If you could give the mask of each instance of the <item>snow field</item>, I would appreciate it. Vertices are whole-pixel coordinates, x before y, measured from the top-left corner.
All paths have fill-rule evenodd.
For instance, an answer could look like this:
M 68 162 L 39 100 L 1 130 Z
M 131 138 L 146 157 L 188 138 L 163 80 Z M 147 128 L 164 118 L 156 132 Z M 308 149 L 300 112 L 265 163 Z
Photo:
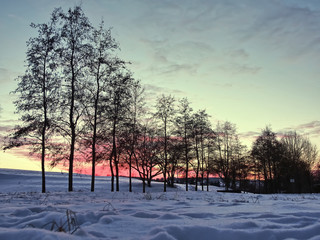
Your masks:
M 184 192 L 184 185 L 173 189 L 169 188 L 167 193 L 162 193 L 162 183 L 153 183 L 153 188 L 147 188 L 148 193 L 143 194 L 141 181 L 134 179 L 133 192 L 128 193 L 128 179 L 121 178 L 120 192 L 110 192 L 110 178 L 97 177 L 97 189 L 94 193 L 90 193 L 90 176 L 76 175 L 74 184 L 75 192 L 67 193 L 67 174 L 55 173 L 48 173 L 47 184 L 48 193 L 40 194 L 41 184 L 40 173 L 34 172 L 0 169 L 0 239 L 47 239 L 152 239 L 166 240 L 177 239 L 182 240 L 205 239 L 224 240 L 228 239 L 239 240 L 307 239 L 312 240 L 320 239 L 320 194 L 288 195 L 258 195 L 246 193 L 238 194 L 217 192 L 215 187 L 211 187 L 210 192 L 194 191 Z

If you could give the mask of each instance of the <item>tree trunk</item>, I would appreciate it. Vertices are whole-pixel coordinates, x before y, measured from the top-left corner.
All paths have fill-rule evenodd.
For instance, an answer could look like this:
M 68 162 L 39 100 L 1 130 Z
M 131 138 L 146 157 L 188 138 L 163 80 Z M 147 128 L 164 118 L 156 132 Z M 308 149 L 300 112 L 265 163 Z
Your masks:
M 97 100 L 96 98 L 95 105 L 95 111 L 93 131 L 92 148 L 92 171 L 91 188 L 91 192 L 94 192 L 95 184 L 95 174 L 96 156 L 96 133 L 97 125 L 96 127 L 97 119 Z
M 129 159 L 129 192 L 132 192 L 132 155 L 130 152 Z
M 43 97 L 44 123 L 42 131 L 42 139 L 41 143 L 42 145 L 41 162 L 42 180 L 42 193 L 45 193 L 46 191 L 45 171 L 45 158 L 46 144 L 45 140 L 46 136 L 46 130 L 48 122 L 47 117 L 47 106 L 46 87 L 46 60 L 47 58 L 45 56 L 44 64 L 44 68 L 43 77 L 42 81 L 43 81 L 42 91 Z
M 97 130 L 97 123 L 98 107 L 100 91 L 99 77 L 100 71 L 100 62 L 97 69 L 96 79 L 97 89 L 94 106 L 94 118 L 93 129 L 92 148 L 92 172 L 91 187 L 91 191 L 94 192 L 95 184 L 95 174 L 96 156 L 96 148 Z
M 196 144 L 195 148 L 196 146 L 196 150 L 197 166 L 196 173 L 196 177 L 195 182 L 196 180 L 195 185 L 195 191 L 198 191 L 198 183 L 199 173 L 200 163 L 199 154 L 198 145 L 198 141 L 196 138 Z
M 114 148 L 112 148 L 112 152 L 111 153 L 109 162 L 110 166 L 111 178 L 111 192 L 114 192 L 114 178 L 113 163 L 112 165 L 114 155 L 113 151 L 114 153 Z
M 143 181 L 143 193 L 147 192 L 146 191 L 146 179 L 145 175 L 146 177 L 145 171 L 143 166 L 143 177 L 142 175 Z
M 73 48 L 70 62 L 71 70 L 71 101 L 70 106 L 69 121 L 71 133 L 70 155 L 69 158 L 69 182 L 68 191 L 73 191 L 73 165 L 74 160 L 75 140 L 76 136 L 75 129 L 74 116 L 75 88 L 75 83 L 76 79 L 75 78 L 74 59 L 74 48 Z
M 188 152 L 187 134 L 186 124 L 184 127 L 184 135 L 185 151 L 185 157 L 186 167 L 185 174 L 186 174 L 185 178 L 186 184 L 185 182 L 186 186 L 186 191 L 188 191 L 188 177 L 189 167 Z
M 116 173 L 116 191 L 119 191 L 119 166 L 120 154 L 117 154 L 117 152 L 115 157 L 116 161 L 115 163 Z
M 167 163 L 167 125 L 166 127 L 167 123 L 165 119 L 164 125 L 165 141 L 165 158 L 164 173 L 163 172 L 164 178 L 164 192 L 166 192 L 167 179 L 166 179 Z
M 71 141 L 70 149 L 69 166 L 69 183 L 68 190 L 69 192 L 73 191 L 73 168 L 74 156 L 75 140 L 75 132 L 74 128 L 72 128 L 72 132 Z
M 113 140 L 112 145 L 113 143 L 112 152 L 112 153 L 110 161 L 111 172 L 112 176 L 111 181 L 111 190 L 113 193 L 114 189 L 114 174 L 112 166 L 112 160 L 115 165 L 116 171 L 117 173 L 117 157 L 116 140 L 116 120 L 114 119 L 113 123 L 113 127 L 112 136 Z

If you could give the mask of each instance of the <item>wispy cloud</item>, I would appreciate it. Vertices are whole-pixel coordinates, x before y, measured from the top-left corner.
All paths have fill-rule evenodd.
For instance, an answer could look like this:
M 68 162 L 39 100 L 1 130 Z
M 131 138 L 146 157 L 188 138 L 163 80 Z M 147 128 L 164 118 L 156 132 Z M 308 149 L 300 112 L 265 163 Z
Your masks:
M 227 73 L 236 74 L 256 74 L 260 72 L 262 68 L 261 67 L 251 66 L 246 64 L 232 63 L 228 63 L 219 67 L 221 68 L 220 69 L 227 72 Z
M 171 93 L 180 94 L 186 94 L 182 91 L 177 89 L 171 89 L 163 87 L 160 87 L 156 85 L 150 84 L 144 84 L 145 91 L 146 91 L 148 95 L 152 95 L 165 94 L 173 94 Z
M 319 136 L 320 138 L 320 121 L 316 120 L 318 121 L 313 121 L 308 123 L 302 124 L 297 126 L 296 129 L 301 132 L 305 134 L 307 134 L 313 136 Z

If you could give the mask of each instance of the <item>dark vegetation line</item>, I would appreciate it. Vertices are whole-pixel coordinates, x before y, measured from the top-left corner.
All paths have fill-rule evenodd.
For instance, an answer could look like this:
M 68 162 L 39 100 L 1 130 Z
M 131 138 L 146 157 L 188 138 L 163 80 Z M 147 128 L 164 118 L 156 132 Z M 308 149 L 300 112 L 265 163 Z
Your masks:
M 177 100 L 171 95 L 160 95 L 153 106 L 146 101 L 143 86 L 127 68 L 127 63 L 117 57 L 116 52 L 119 48 L 118 43 L 113 39 L 110 29 L 106 29 L 103 22 L 96 29 L 89 21 L 80 7 L 77 6 L 65 12 L 60 8 L 54 10 L 48 23 L 30 25 L 38 31 L 38 36 L 33 37 L 27 42 L 26 67 L 25 74 L 17 78 L 18 86 L 14 92 L 19 98 L 14 102 L 22 124 L 13 129 L 12 134 L 6 138 L 4 149 L 29 145 L 31 153 L 40 154 L 42 174 L 42 192 L 46 192 L 45 183 L 45 167 L 49 165 L 54 166 L 65 162 L 69 167 L 68 191 L 73 191 L 73 164 L 83 158 L 92 165 L 91 191 L 95 190 L 95 169 L 97 164 L 108 164 L 111 172 L 111 191 L 119 191 L 119 169 L 125 167 L 129 169 L 129 191 L 132 191 L 132 169 L 136 170 L 143 183 L 144 193 L 154 177 L 162 175 L 165 192 L 167 187 L 173 187 L 177 176 L 183 176 L 187 192 L 192 181 L 197 192 L 199 183 L 202 191 L 209 188 L 210 176 L 218 175 L 223 181 L 226 190 L 236 190 L 257 191 L 266 193 L 289 192 L 314 192 L 315 182 L 319 180 L 312 170 L 317 158 L 317 148 L 310 143 L 309 139 L 294 132 L 289 132 L 280 138 L 267 126 L 249 149 L 241 143 L 234 124 L 222 121 L 213 127 L 205 110 L 193 111 L 190 103 L 187 98 Z M 194 179 L 188 179 L 192 175 Z

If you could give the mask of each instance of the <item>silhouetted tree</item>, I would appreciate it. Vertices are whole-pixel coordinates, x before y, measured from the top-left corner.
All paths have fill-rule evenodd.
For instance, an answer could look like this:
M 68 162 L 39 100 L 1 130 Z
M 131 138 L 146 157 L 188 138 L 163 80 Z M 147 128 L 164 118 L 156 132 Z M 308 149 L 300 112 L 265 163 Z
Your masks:
M 57 104 L 59 96 L 58 92 L 60 87 L 60 80 L 56 73 L 57 66 L 57 47 L 60 40 L 57 27 L 58 16 L 61 10 L 56 8 L 51 15 L 51 19 L 49 23 L 37 24 L 32 23 L 31 27 L 38 30 L 38 36 L 29 39 L 27 43 L 28 48 L 27 53 L 27 68 L 24 75 L 18 78 L 18 87 L 13 93 L 18 94 L 18 99 L 14 102 L 17 112 L 21 114 L 21 120 L 24 125 L 17 126 L 11 136 L 10 142 L 5 148 L 17 147 L 27 144 L 31 145 L 35 152 L 41 151 L 42 192 L 46 192 L 45 171 L 45 161 L 48 148 L 48 141 L 53 132 L 54 121 L 56 117 L 55 114 L 57 108 Z
M 135 163 L 132 167 L 138 172 L 141 179 L 143 183 L 143 191 L 144 193 L 147 185 L 151 188 L 151 180 L 155 177 L 161 174 L 161 170 L 159 168 L 159 154 L 161 150 L 161 144 L 157 137 L 156 133 L 156 127 L 153 119 L 146 119 L 141 122 L 140 126 L 139 135 L 137 139 L 137 143 L 134 154 Z
M 134 160 L 136 153 L 139 135 L 141 134 L 141 121 L 144 116 L 145 118 L 146 111 L 144 95 L 144 87 L 143 89 L 139 81 L 135 81 L 132 85 L 130 96 L 131 98 L 129 101 L 129 109 L 127 113 L 126 121 L 124 124 L 124 139 L 123 143 L 126 147 L 127 154 L 126 155 L 126 160 L 128 164 L 129 172 L 129 192 L 132 192 L 132 172 Z
M 61 35 L 62 42 L 61 49 L 61 62 L 64 82 L 65 82 L 62 94 L 61 104 L 60 131 L 70 144 L 70 152 L 68 157 L 69 163 L 69 177 L 68 190 L 73 192 L 73 167 L 75 155 L 75 150 L 77 138 L 79 132 L 81 116 L 83 115 L 84 108 L 82 103 L 84 95 L 85 79 L 85 71 L 88 66 L 88 57 L 91 50 L 89 42 L 92 27 L 88 19 L 83 12 L 80 6 L 77 6 L 72 9 L 70 8 L 65 14 L 64 12 L 60 13 L 60 18 L 62 22 Z M 69 118 L 68 121 L 64 119 L 67 114 Z
M 195 178 L 196 182 L 195 189 L 197 192 L 198 188 L 199 174 L 201 174 L 201 182 L 202 190 L 204 190 L 204 178 L 205 156 L 205 140 L 206 136 L 209 132 L 210 126 L 208 118 L 209 116 L 206 112 L 205 110 L 199 110 L 197 113 L 193 114 L 193 130 L 194 144 L 195 142 L 194 148 L 196 155 L 195 174 L 196 174 Z
M 231 164 L 231 187 L 234 189 L 238 188 L 237 187 L 237 180 L 239 183 L 240 190 L 243 186 L 243 184 L 246 179 L 248 175 L 249 167 L 247 149 L 246 151 L 246 146 L 241 144 L 238 136 L 236 136 L 234 142 L 234 151 L 232 155 Z
M 124 68 L 119 68 L 114 76 L 110 80 L 108 91 L 108 97 L 107 95 L 108 104 L 106 108 L 111 129 L 110 128 L 111 142 L 111 152 L 109 160 L 111 173 L 111 191 L 114 191 L 114 176 L 116 176 L 116 191 L 119 191 L 119 158 L 117 149 L 118 145 L 118 138 L 122 130 L 121 127 L 126 119 L 127 113 L 129 109 L 131 97 L 131 90 L 134 80 L 129 72 Z
M 164 188 L 164 192 L 166 192 L 167 180 L 167 175 L 168 155 L 168 132 L 169 126 L 172 121 L 174 118 L 175 109 L 174 108 L 174 104 L 175 100 L 173 96 L 169 95 L 168 96 L 162 95 L 161 97 L 157 98 L 156 105 L 156 111 L 155 116 L 161 121 L 162 125 L 163 140 L 164 160 L 163 168 Z
M 218 123 L 216 130 L 216 142 L 217 154 L 217 158 L 214 165 L 214 169 L 217 174 L 224 180 L 225 185 L 225 189 L 228 190 L 230 186 L 231 180 L 231 167 L 233 155 L 235 154 L 235 148 L 236 130 L 235 125 L 227 121 L 222 124 Z
M 174 187 L 175 173 L 179 170 L 179 166 L 182 158 L 183 152 L 183 142 L 178 138 L 174 136 L 172 136 L 172 137 L 168 139 L 168 155 L 167 176 L 168 181 L 167 183 L 169 187 Z
M 98 29 L 93 30 L 91 39 L 91 51 L 88 57 L 89 63 L 87 85 L 84 92 L 87 100 L 83 102 L 86 111 L 84 120 L 89 128 L 84 134 L 90 136 L 91 150 L 92 168 L 91 191 L 94 191 L 95 179 L 95 169 L 97 157 L 97 143 L 102 144 L 101 137 L 100 137 L 104 130 L 104 125 L 107 117 L 106 114 L 106 106 L 109 102 L 105 99 L 110 82 L 109 79 L 118 66 L 123 63 L 112 55 L 112 52 L 118 48 L 118 46 L 111 35 L 111 29 L 104 29 L 104 22 L 102 21 Z
M 179 101 L 177 116 L 175 120 L 175 127 L 177 135 L 183 142 L 185 172 L 186 191 L 188 191 L 188 180 L 189 170 L 190 156 L 192 137 L 192 111 L 193 111 L 187 98 L 184 98 Z
M 284 150 L 283 158 L 283 162 L 280 169 L 281 173 L 282 186 L 284 186 L 286 191 L 303 192 L 308 192 L 312 191 L 312 169 L 313 165 L 316 161 L 317 157 L 317 150 L 316 146 L 311 144 L 310 140 L 306 137 L 298 134 L 294 131 L 295 132 L 289 132 L 284 135 L 281 140 Z
M 279 172 L 278 170 L 282 155 L 282 150 L 281 143 L 277 140 L 276 135 L 269 127 L 262 130 L 262 133 L 256 140 L 253 144 L 252 149 L 251 156 L 258 161 L 258 168 L 262 173 L 264 180 L 264 187 L 266 193 L 270 193 L 278 191 L 279 183 Z

